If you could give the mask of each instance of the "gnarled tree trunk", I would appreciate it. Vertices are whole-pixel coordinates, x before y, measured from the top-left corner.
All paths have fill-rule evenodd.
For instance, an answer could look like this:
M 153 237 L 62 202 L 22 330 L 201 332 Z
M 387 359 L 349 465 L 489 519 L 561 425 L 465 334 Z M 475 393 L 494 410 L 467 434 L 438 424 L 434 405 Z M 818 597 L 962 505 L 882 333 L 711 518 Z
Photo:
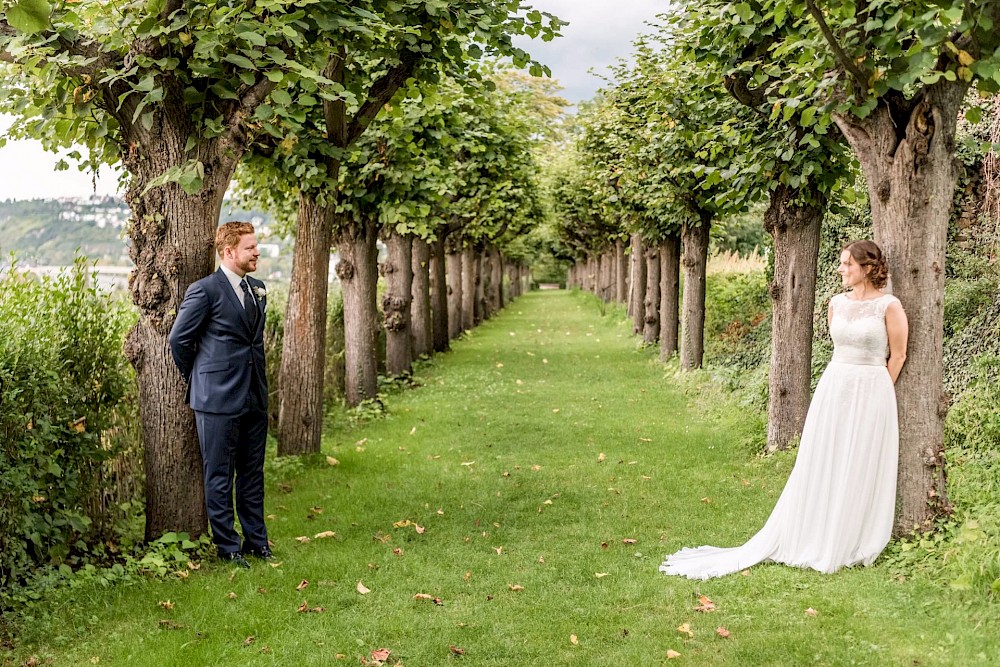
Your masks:
M 769 389 L 767 451 L 785 449 L 802 432 L 810 400 L 811 360 L 817 264 L 822 219 L 825 212 L 823 205 L 801 206 L 794 203 L 799 197 L 799 192 L 785 185 L 779 185 L 773 192 L 764 219 L 765 228 L 773 237 L 774 259 L 774 277 L 769 289 L 772 303 L 772 332 Z
M 639 234 L 633 234 L 631 240 L 631 254 L 630 258 L 631 268 L 631 291 L 628 311 L 633 320 L 633 334 L 640 334 L 644 331 L 645 309 L 646 272 L 646 264 L 643 241 Z
M 431 354 L 433 350 L 433 327 L 430 294 L 430 265 L 431 245 L 419 238 L 414 238 L 412 248 L 412 264 L 413 276 L 411 318 L 412 342 L 413 358 Z
M 339 234 L 338 243 L 340 258 L 336 271 L 343 289 L 345 339 L 345 400 L 348 406 L 356 406 L 363 400 L 376 398 L 378 388 L 377 357 L 376 344 L 378 332 L 378 316 L 376 296 L 377 278 L 377 228 L 374 221 L 364 220 L 345 225 Z
M 707 260 L 709 245 L 710 219 L 707 215 L 702 217 L 700 224 L 685 224 L 682 229 L 682 236 L 684 279 L 680 367 L 686 371 L 702 367 L 704 352 L 704 333 Z
M 203 191 L 188 196 L 177 184 L 170 184 L 145 191 L 147 184 L 171 167 L 184 163 L 188 156 L 184 149 L 187 135 L 182 132 L 184 123 L 160 123 L 160 133 L 156 140 L 142 140 L 143 150 L 123 160 L 132 177 L 126 196 L 132 215 L 129 234 L 132 244 L 129 251 L 135 266 L 129 281 L 130 292 L 139 312 L 139 321 L 126 337 L 125 354 L 136 370 L 142 431 L 145 476 L 146 540 L 153 540 L 170 531 L 182 531 L 196 537 L 207 530 L 207 515 L 204 501 L 202 459 L 193 413 L 185 401 L 186 388 L 170 353 L 168 337 L 176 312 L 190 284 L 214 271 L 216 255 L 213 244 L 223 196 L 231 180 L 237 157 L 223 156 L 221 142 L 211 143 L 199 157 L 207 166 Z
M 955 124 L 968 84 L 943 80 L 924 88 L 918 96 L 907 101 L 901 96 L 889 96 L 865 119 L 836 117 L 838 125 L 859 159 L 868 182 L 875 240 L 884 250 L 890 271 L 892 292 L 900 299 L 909 321 L 908 357 L 896 384 L 900 432 L 900 461 L 898 471 L 898 508 L 895 530 L 899 535 L 931 527 L 935 519 L 950 510 L 945 485 L 943 423 L 949 402 L 943 388 L 943 308 L 947 227 L 958 174 L 955 156 Z
M 473 255 L 473 273 L 474 287 L 473 322 L 474 326 L 478 326 L 486 317 L 485 284 L 484 275 L 488 273 L 484 269 L 484 254 L 480 249 L 475 249 Z
M 388 376 L 404 376 L 412 374 L 411 308 L 413 281 L 412 256 L 412 236 L 392 232 L 386 240 L 387 256 L 379 269 L 386 280 L 386 290 L 382 299 L 382 305 L 386 338 L 386 370 Z
M 660 359 L 665 362 L 678 351 L 679 330 L 679 281 L 680 259 L 680 235 L 675 233 L 667 236 L 660 244 Z
M 327 302 L 328 298 L 330 253 L 334 215 L 331 207 L 319 203 L 306 192 L 300 194 L 295 251 L 293 257 L 292 278 L 285 317 L 279 387 L 278 454 L 285 455 L 312 453 L 320 450 L 323 415 L 323 382 L 325 367 Z
M 445 241 L 443 237 L 438 237 L 431 246 L 430 269 L 431 309 L 433 325 L 433 351 L 442 352 L 449 349 L 449 317 L 450 319 L 446 265 Z
M 503 309 L 505 304 L 504 293 L 504 261 L 503 256 L 498 249 L 494 248 L 491 266 L 492 274 L 491 285 L 492 283 L 492 297 L 494 312 L 498 312 Z
M 644 303 L 644 318 L 643 339 L 645 344 L 652 344 L 656 342 L 659 336 L 660 316 L 659 310 L 660 300 L 660 269 L 659 248 L 655 245 L 650 245 L 645 249 L 646 271 L 646 285 Z

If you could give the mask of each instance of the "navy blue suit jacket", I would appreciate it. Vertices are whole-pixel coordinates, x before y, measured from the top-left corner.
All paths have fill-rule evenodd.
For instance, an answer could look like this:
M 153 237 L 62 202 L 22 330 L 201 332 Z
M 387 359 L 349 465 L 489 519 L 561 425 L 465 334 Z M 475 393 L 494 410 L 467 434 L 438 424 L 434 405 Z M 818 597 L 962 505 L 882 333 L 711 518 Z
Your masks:
M 220 414 L 239 414 L 244 410 L 250 390 L 258 390 L 266 411 L 267 403 L 267 388 L 263 334 L 266 295 L 263 282 L 249 276 L 245 277 L 258 302 L 259 314 L 256 327 L 251 328 L 249 312 L 244 308 L 221 268 L 214 273 L 190 285 L 181 304 L 169 336 L 171 351 L 175 363 L 188 384 L 188 404 L 196 411 Z

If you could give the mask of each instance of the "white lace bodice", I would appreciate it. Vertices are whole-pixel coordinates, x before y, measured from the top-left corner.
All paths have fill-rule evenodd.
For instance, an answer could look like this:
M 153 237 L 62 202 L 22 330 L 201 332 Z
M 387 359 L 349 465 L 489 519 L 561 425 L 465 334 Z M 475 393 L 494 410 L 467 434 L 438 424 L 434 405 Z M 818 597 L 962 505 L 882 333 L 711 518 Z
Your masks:
M 870 365 L 885 365 L 889 353 L 888 346 L 888 337 L 885 322 L 885 312 L 889 305 L 897 300 L 894 296 L 886 294 L 874 299 L 862 301 L 853 300 L 845 294 L 839 294 L 832 298 L 830 304 L 832 312 L 830 331 L 834 346 L 833 361 L 848 363 Z

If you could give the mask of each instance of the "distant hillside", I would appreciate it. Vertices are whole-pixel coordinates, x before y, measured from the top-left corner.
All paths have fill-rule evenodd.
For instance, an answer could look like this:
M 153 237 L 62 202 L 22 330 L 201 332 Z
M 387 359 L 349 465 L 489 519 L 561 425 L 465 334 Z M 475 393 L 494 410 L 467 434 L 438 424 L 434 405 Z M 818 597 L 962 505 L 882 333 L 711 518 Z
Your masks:
M 78 252 L 103 265 L 129 265 L 127 242 L 124 230 L 130 216 L 129 209 L 121 198 L 97 196 L 83 199 L 42 199 L 18 201 L 0 201 L 0 264 L 13 251 L 21 264 L 36 265 L 70 265 Z M 273 222 L 272 218 L 265 213 L 223 208 L 222 219 L 238 219 L 251 221 L 265 236 Z

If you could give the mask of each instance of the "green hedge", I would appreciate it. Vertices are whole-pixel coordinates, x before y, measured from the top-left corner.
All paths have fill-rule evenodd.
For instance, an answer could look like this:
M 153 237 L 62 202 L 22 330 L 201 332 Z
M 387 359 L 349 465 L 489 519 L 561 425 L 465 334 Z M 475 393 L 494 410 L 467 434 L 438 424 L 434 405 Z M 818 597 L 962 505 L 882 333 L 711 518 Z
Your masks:
M 16 265 L 0 273 L 0 608 L 5 604 L 4 596 L 42 564 L 60 565 L 85 548 L 92 521 L 85 510 L 102 462 L 118 452 L 100 437 L 114 421 L 118 405 L 134 394 L 134 376 L 121 351 L 124 334 L 134 321 L 134 311 L 123 302 L 92 287 L 86 262 L 81 259 L 64 276 L 40 279 L 20 270 Z

